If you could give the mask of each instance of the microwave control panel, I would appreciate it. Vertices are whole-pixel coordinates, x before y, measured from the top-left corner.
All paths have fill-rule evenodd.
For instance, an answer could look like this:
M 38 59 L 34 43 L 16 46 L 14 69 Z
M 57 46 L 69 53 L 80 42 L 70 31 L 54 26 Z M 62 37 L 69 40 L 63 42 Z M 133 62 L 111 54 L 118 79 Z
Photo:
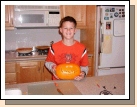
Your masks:
M 54 25 L 59 26 L 60 18 L 60 12 L 49 12 L 49 17 L 48 22 L 49 20 L 49 26 L 56 26 Z

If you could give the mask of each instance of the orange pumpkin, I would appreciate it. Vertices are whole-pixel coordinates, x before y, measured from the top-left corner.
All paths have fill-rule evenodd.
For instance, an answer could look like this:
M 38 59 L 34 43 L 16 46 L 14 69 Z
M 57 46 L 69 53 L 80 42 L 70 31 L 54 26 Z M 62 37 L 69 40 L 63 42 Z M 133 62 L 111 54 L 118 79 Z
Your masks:
M 56 67 L 56 75 L 61 79 L 63 79 L 68 80 L 69 78 L 69 80 L 72 79 L 73 79 L 80 74 L 80 68 L 77 64 L 71 63 L 63 63 L 65 64 L 61 64 Z

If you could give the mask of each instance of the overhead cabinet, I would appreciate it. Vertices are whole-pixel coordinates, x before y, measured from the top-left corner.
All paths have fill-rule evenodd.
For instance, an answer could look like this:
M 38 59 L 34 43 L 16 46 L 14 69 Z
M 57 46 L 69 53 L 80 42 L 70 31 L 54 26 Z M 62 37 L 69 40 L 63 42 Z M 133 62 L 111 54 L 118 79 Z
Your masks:
M 14 6 L 12 5 L 5 5 L 5 30 L 10 30 L 14 29 L 13 21 L 14 15 Z
M 77 28 L 86 28 L 86 5 L 62 5 L 60 6 L 61 18 L 62 18 L 66 16 L 71 16 L 75 18 L 77 22 Z

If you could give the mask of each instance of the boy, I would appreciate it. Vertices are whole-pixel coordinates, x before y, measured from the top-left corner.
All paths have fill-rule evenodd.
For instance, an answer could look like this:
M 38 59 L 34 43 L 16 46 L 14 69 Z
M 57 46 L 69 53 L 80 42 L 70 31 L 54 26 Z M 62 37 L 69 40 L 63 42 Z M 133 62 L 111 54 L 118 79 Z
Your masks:
M 52 44 L 52 45 L 49 50 L 49 52 L 46 59 L 45 66 L 52 72 L 53 76 L 53 80 L 55 79 L 59 79 L 55 74 L 55 69 L 57 65 L 62 63 L 71 62 L 79 65 L 81 70 L 81 71 L 80 75 L 74 78 L 74 80 L 82 80 L 87 74 L 89 69 L 88 66 L 88 60 L 87 51 L 84 45 L 79 42 L 75 40 L 74 41 L 74 36 L 76 32 L 76 25 L 77 25 L 76 21 L 73 17 L 69 16 L 65 16 L 60 22 L 59 30 L 62 36 L 62 40 L 59 41 L 59 42 Z

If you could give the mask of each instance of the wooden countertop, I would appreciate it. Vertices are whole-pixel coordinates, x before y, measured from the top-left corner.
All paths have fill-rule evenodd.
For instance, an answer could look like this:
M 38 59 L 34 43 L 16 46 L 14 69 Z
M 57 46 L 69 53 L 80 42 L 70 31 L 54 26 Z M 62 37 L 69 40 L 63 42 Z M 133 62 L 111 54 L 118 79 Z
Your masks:
M 65 82 L 72 82 L 81 93 L 83 95 L 105 95 L 103 94 L 110 95 L 124 95 L 125 93 L 125 75 L 124 73 L 122 74 L 116 74 L 103 76 L 87 77 L 83 80 L 79 81 L 71 80 L 56 80 L 56 83 L 59 83 L 60 81 Z M 47 85 L 46 84 L 52 83 L 55 81 L 42 81 L 40 82 L 26 83 L 10 85 L 6 85 L 5 87 L 6 89 L 11 88 L 19 88 L 21 89 L 23 94 L 28 94 L 28 86 L 31 85 L 35 84 L 36 85 L 43 84 Z M 70 86 L 66 87 L 68 89 L 69 87 Z

